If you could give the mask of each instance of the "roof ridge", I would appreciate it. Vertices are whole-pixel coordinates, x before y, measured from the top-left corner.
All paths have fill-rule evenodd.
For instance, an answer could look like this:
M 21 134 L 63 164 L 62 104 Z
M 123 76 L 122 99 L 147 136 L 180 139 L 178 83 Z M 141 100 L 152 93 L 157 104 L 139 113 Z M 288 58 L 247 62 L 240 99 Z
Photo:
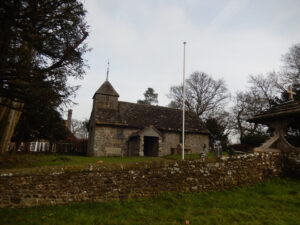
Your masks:
M 144 104 L 136 103 L 129 102 L 123 101 L 117 101 L 120 103 L 125 103 L 129 104 L 140 105 L 148 107 L 155 107 L 160 108 L 173 110 L 178 111 L 182 111 L 182 109 L 178 109 L 165 106 L 153 105 Z M 196 114 L 194 111 L 188 110 L 184 110 L 187 112 L 195 113 Z

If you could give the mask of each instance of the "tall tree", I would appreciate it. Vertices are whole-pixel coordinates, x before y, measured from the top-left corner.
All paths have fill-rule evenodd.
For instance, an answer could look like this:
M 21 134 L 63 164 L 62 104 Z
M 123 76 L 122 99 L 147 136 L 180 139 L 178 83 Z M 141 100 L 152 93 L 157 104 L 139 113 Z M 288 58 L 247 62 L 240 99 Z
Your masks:
M 53 89 L 56 93 L 62 97 L 67 97 L 72 93 L 73 89 L 66 84 L 67 76 L 82 77 L 84 72 L 83 68 L 85 64 L 82 55 L 87 51 L 87 46 L 83 42 L 87 36 L 87 26 L 84 19 L 85 11 L 81 2 L 76 0 L 4 0 L 0 4 L 0 47 L 1 51 L 0 62 L 1 75 L 0 82 L 1 87 L 0 92 L 1 97 L 28 103 L 27 101 L 31 100 L 31 92 L 38 88 Z
M 226 86 L 225 82 L 221 79 L 215 80 L 210 76 L 202 72 L 194 72 L 186 81 L 186 99 L 185 103 L 188 110 L 196 112 L 197 116 L 207 117 L 214 112 L 219 111 L 223 108 L 225 103 L 229 96 Z M 178 86 L 171 86 L 168 96 L 171 100 L 170 107 L 178 108 L 182 108 L 183 93 L 183 89 L 182 84 Z
M 283 56 L 284 68 L 281 74 L 283 75 L 281 77 L 285 83 L 289 83 L 300 84 L 300 43 L 297 44 L 292 46 L 287 53 Z
M 145 104 L 150 105 L 159 103 L 158 102 L 158 94 L 156 93 L 155 92 L 153 88 L 149 88 L 145 91 L 144 96 L 144 100 L 138 100 L 137 103 L 141 104 Z
M 248 119 L 261 112 L 266 108 L 267 103 L 261 99 L 259 95 L 255 92 L 248 91 L 244 92 L 237 92 L 234 98 L 234 104 L 232 108 L 229 121 L 230 121 L 229 126 L 233 134 L 239 136 L 240 141 L 244 139 L 248 135 L 253 135 L 263 133 L 265 133 L 265 129 L 264 126 L 247 122 L 247 118 Z
M 300 43 L 297 44 L 292 46 L 289 50 L 283 57 L 283 61 L 284 65 L 283 70 L 280 74 L 281 82 L 281 87 L 287 87 L 287 86 L 292 84 L 293 86 L 293 91 L 297 94 L 293 97 L 296 101 L 300 101 Z M 300 147 L 300 126 L 296 123 L 290 125 L 288 129 L 287 136 L 288 141 L 294 145 L 295 146 Z M 284 101 L 288 100 L 288 95 L 286 91 L 282 88 L 285 91 L 282 91 L 282 101 Z
M 282 59 L 284 66 L 283 64 L 283 69 L 278 73 L 280 78 L 277 85 L 281 88 L 282 97 L 282 101 L 284 101 L 288 100 L 288 98 L 287 89 L 289 85 L 293 85 L 296 96 L 294 96 L 295 100 L 296 100 L 300 101 L 300 42 L 299 44 L 293 45 L 289 50 L 283 57 Z
M 266 133 L 267 129 L 261 125 L 248 123 L 246 120 L 257 114 L 268 109 L 277 104 L 282 103 L 288 100 L 288 95 L 287 90 L 289 85 L 294 84 L 294 90 L 297 94 L 295 97 L 296 100 L 300 100 L 300 43 L 291 47 L 288 52 L 283 57 L 284 66 L 282 71 L 269 73 L 267 76 L 260 75 L 254 76 L 253 75 L 249 76 L 249 82 L 250 86 L 247 91 L 237 93 L 234 99 L 235 99 L 234 105 L 231 112 L 230 126 L 234 134 L 238 134 L 241 142 L 247 140 L 251 140 L 253 145 L 255 141 L 260 140 L 260 142 L 265 139 L 268 134 Z M 294 125 L 289 128 L 290 139 L 293 134 L 294 134 L 296 140 L 299 136 L 299 132 Z
M 0 63 L 0 104 L 2 105 L 0 115 L 7 108 L 16 109 L 24 112 L 34 109 L 36 104 L 42 103 L 41 107 L 48 106 L 55 109 L 62 103 L 68 102 L 70 96 L 74 94 L 78 87 L 69 86 L 66 81 L 69 76 L 77 78 L 81 78 L 84 73 L 85 62 L 82 55 L 87 51 L 87 47 L 84 41 L 88 36 L 86 23 L 84 19 L 86 12 L 81 1 L 77 0 L 4 0 L 0 2 L 0 50 L 1 48 Z M 13 106 L 12 102 L 20 102 L 24 108 L 21 107 L 17 108 Z M 0 124 L 4 124 L 1 120 Z
M 240 141 L 248 139 L 254 140 L 254 139 L 258 140 L 260 136 L 264 139 L 267 131 L 266 127 L 258 124 L 248 123 L 247 120 L 255 115 L 267 110 L 280 102 L 280 93 L 281 89 L 279 85 L 279 78 L 276 73 L 270 73 L 266 76 L 260 75 L 250 75 L 248 82 L 250 85 L 246 91 L 241 92 L 237 92 L 234 98 L 234 104 L 231 111 L 230 127 L 231 127 L 233 134 L 238 134 Z
M 250 75 L 249 78 L 248 82 L 250 85 L 249 90 L 252 94 L 255 99 L 260 101 L 264 103 L 262 110 L 270 108 L 275 105 L 278 104 L 280 96 L 281 89 L 278 85 L 279 81 L 279 77 L 276 73 L 272 72 L 265 76 L 261 75 Z

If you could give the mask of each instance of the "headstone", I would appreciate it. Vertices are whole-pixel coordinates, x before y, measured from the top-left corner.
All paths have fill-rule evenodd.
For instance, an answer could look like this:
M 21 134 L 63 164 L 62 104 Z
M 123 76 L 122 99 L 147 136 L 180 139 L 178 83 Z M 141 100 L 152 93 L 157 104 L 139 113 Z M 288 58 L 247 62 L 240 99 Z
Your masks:
M 220 146 L 216 146 L 218 147 L 215 147 L 214 152 L 214 156 L 218 158 L 221 158 L 222 156 L 222 148 Z
M 105 148 L 106 156 L 122 156 L 122 150 L 121 148 L 111 147 L 107 147 Z

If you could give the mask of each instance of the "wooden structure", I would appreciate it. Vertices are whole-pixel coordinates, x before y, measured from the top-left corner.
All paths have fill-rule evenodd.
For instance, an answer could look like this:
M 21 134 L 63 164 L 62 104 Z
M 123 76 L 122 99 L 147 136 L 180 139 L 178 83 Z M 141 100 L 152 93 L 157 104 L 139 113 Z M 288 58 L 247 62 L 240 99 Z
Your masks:
M 290 124 L 297 125 L 300 127 L 300 102 L 293 100 L 293 96 L 294 92 L 292 92 L 290 87 L 289 92 L 290 96 L 290 100 L 282 104 L 275 106 L 264 112 L 255 116 L 247 121 L 250 122 L 258 123 L 267 125 L 275 130 L 273 138 L 272 137 L 260 146 L 254 149 L 255 152 L 270 151 L 278 151 L 282 152 L 294 150 L 295 151 L 300 151 L 300 148 L 296 148 L 287 141 L 285 137 L 285 133 L 287 129 Z
M 17 124 L 22 113 L 22 111 L 24 104 L 19 102 L 6 99 L 0 97 L 0 154 L 4 153 L 8 150 L 8 146 L 12 137 L 15 128 Z

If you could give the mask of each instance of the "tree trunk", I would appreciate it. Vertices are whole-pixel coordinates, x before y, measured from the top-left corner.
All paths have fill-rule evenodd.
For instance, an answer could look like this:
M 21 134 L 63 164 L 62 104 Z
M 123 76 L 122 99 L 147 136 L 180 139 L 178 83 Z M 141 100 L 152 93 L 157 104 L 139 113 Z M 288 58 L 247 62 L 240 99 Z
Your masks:
M 242 124 L 241 118 L 240 118 L 243 111 L 244 110 L 239 111 L 237 117 L 236 116 L 238 128 L 240 133 L 240 143 L 241 143 L 244 137 L 244 130 Z
M 14 132 L 16 126 L 18 122 L 22 112 L 21 110 L 22 110 L 24 104 L 19 102 L 9 101 L 9 102 L 12 107 L 12 108 L 0 105 L 0 110 L 0 154 L 4 154 L 7 150 L 12 136 Z M 4 98 L 0 98 L 0 103 L 4 102 Z M 20 110 L 15 110 L 18 109 Z

